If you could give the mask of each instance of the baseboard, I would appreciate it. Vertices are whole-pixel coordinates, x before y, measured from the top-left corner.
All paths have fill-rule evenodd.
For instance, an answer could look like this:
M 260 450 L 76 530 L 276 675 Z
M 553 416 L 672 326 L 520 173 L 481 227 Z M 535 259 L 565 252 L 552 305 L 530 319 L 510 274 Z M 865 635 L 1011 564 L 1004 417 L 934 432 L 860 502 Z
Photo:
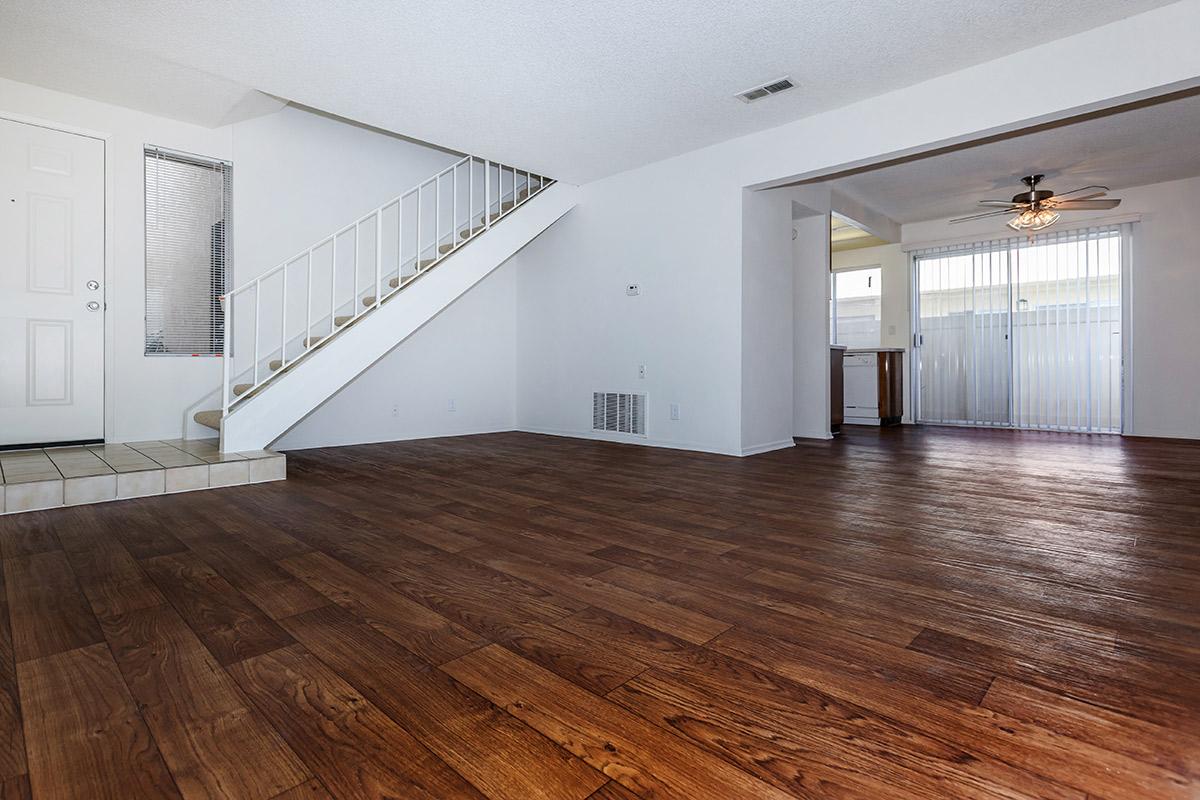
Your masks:
M 787 439 L 753 446 L 742 449 L 740 455 L 746 457 L 782 449 L 794 447 L 796 445 L 791 437 Z
M 828 431 L 819 431 L 797 432 L 793 433 L 793 438 L 824 440 L 829 440 L 834 438 L 833 434 Z
M 514 429 L 520 432 L 615 443 L 679 450 L 737 457 L 742 456 L 741 452 L 731 451 L 700 443 L 683 442 L 601 432 L 565 430 L 525 426 Z

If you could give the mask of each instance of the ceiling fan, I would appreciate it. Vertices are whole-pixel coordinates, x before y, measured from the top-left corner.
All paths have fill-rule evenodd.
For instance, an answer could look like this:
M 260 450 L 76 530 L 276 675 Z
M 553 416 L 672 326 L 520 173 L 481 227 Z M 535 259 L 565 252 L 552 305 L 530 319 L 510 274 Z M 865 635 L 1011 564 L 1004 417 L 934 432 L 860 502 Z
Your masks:
M 1092 185 L 1079 188 L 1059 194 L 1049 190 L 1036 188 L 1045 175 L 1037 174 L 1020 179 L 1029 189 L 1013 196 L 1011 201 L 993 200 L 979 200 L 979 205 L 987 207 L 997 207 L 997 210 L 951 219 L 951 224 L 1001 215 L 1016 214 L 1006 224 L 1014 230 L 1041 231 L 1058 221 L 1061 211 L 1113 209 L 1121 203 L 1120 199 L 1101 199 L 1108 191 L 1108 187 Z

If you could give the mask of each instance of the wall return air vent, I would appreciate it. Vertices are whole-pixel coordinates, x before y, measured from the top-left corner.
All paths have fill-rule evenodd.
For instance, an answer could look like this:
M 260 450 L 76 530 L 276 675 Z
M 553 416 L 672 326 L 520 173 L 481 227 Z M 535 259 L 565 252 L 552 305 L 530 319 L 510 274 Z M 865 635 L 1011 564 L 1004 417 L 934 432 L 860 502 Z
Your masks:
M 749 103 L 780 92 L 793 88 L 795 84 L 791 81 L 789 77 L 785 76 L 761 85 L 743 91 L 736 94 L 735 97 L 745 103 Z
M 593 431 L 599 431 L 632 434 L 646 436 L 646 421 L 645 416 L 646 394 L 603 392 L 593 392 Z

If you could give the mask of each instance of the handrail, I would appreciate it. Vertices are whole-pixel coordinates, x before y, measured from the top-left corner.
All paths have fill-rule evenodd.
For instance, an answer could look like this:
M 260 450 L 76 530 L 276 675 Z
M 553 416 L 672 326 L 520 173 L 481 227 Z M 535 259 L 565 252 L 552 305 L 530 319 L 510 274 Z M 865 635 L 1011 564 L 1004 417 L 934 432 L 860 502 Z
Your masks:
M 236 406 L 358 318 L 371 311 L 476 236 L 554 182 L 549 179 L 505 164 L 467 155 L 268 270 L 220 296 L 223 324 L 222 419 Z M 293 337 L 294 325 L 289 326 L 289 268 L 295 265 L 302 271 L 293 278 L 303 281 L 304 328 L 299 337 Z M 250 325 L 245 344 L 235 346 L 235 301 L 254 289 L 253 316 L 242 321 Z M 329 247 L 328 277 L 314 290 L 314 253 Z M 353 282 L 346 301 L 339 301 L 338 273 L 348 260 L 353 271 Z M 315 320 L 318 329 L 329 333 L 314 337 L 313 305 L 328 291 L 328 328 L 322 317 Z M 264 316 L 278 313 L 276 334 L 267 334 L 268 342 L 278 335 L 278 347 L 269 344 L 265 354 L 262 345 Z M 361 251 L 368 240 L 363 237 L 361 227 L 374 221 L 373 264 L 364 264 Z M 389 237 L 386 244 L 395 248 L 385 259 L 385 215 L 395 224 L 394 241 Z M 339 239 L 353 232 L 352 254 L 339 253 Z M 233 358 L 249 349 L 251 364 L 235 371 Z M 466 184 L 466 218 L 460 218 L 460 182 Z M 415 197 L 415 227 L 411 232 L 404 229 L 413 222 L 405 202 Z M 282 272 L 276 288 L 264 299 L 264 284 Z M 374 275 L 362 286 L 359 279 L 365 265 Z M 237 393 L 232 392 L 238 379 L 249 382 Z M 482 188 L 475 181 L 477 169 L 483 168 Z M 452 185 L 444 194 L 442 185 L 448 175 Z M 431 227 L 423 216 L 430 210 L 434 215 Z M 263 362 L 278 357 L 266 364 L 266 374 L 260 378 Z M 350 305 L 348 312 L 338 316 L 347 301 Z M 299 338 L 299 353 L 290 357 Z M 465 166 L 467 171 L 464 182 L 459 170 Z M 432 228 L 432 241 L 428 241 L 427 226 Z M 447 213 L 449 230 L 444 232 Z M 432 209 L 424 209 L 431 199 Z
M 238 287 L 225 293 L 222 298 L 242 292 L 263 279 L 271 276 L 288 265 L 367 220 L 380 211 L 389 207 L 416 192 L 421 187 L 437 179 L 466 162 L 471 161 L 473 156 L 465 156 L 457 162 L 431 178 L 427 178 L 398 196 L 376 208 L 367 214 L 344 226 L 331 235 L 324 238 L 317 243 L 299 252 L 291 258 L 286 259 L 273 268 L 250 280 Z

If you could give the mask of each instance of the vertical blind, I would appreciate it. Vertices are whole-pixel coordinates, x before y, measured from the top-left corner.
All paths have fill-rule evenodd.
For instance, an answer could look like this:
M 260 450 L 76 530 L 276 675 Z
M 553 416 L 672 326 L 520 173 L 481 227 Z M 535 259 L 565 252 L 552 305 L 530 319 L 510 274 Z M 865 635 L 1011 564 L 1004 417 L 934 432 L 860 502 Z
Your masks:
M 145 150 L 145 267 L 146 271 L 145 350 L 146 355 L 221 355 L 224 335 L 220 298 L 224 292 L 230 261 L 227 247 L 231 226 L 231 164 L 147 146 Z
M 1122 347 L 1121 336 L 1122 308 L 1121 285 L 1122 240 L 1129 227 L 1116 225 L 1042 234 L 1033 238 L 1017 237 L 918 251 L 913 254 L 917 304 L 918 421 L 929 422 L 1088 432 L 1119 432 L 1121 428 Z

